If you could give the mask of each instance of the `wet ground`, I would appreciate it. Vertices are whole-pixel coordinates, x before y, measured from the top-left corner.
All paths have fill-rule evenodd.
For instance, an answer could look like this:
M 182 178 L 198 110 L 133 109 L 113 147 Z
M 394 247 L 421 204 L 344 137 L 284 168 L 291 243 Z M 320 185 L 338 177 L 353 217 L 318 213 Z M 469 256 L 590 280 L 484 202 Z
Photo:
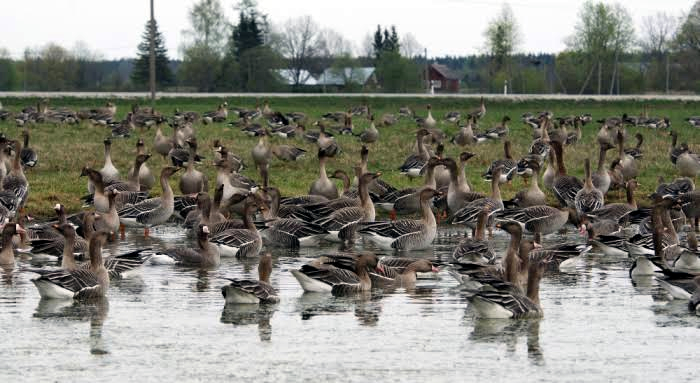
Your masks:
M 545 315 L 541 320 L 478 320 L 473 317 L 464 294 L 445 270 L 434 279 L 420 280 L 415 290 L 374 291 L 366 296 L 337 298 L 328 294 L 305 294 L 289 271 L 319 254 L 338 251 L 334 246 L 298 251 L 273 250 L 272 284 L 280 290 L 281 303 L 273 306 L 242 305 L 225 307 L 220 288 L 227 283 L 222 277 L 257 277 L 257 258 L 248 260 L 224 258 L 220 269 L 210 272 L 171 266 L 145 266 L 139 276 L 113 283 L 106 300 L 88 303 L 42 300 L 30 279 L 36 275 L 18 269 L 37 262 L 22 257 L 16 268 L 0 275 L 0 375 L 3 381 L 219 381 L 225 379 L 256 379 L 260 381 L 541 381 L 688 381 L 697 379 L 697 351 L 700 340 L 700 318 L 687 312 L 686 302 L 667 302 L 652 278 L 631 280 L 628 275 L 629 259 L 610 259 L 594 252 L 579 263 L 575 273 L 549 273 L 542 282 L 541 299 Z M 129 232 L 125 241 L 109 246 L 106 252 L 116 253 L 143 246 L 156 248 L 188 242 L 180 229 L 168 228 L 154 231 L 151 239 L 144 240 L 140 231 Z M 452 228 L 442 228 L 434 249 L 403 255 L 447 260 L 460 237 Z M 545 245 L 564 240 L 580 240 L 575 236 L 564 238 L 557 235 L 545 238 Z M 497 232 L 494 240 L 498 249 L 505 249 L 507 237 Z

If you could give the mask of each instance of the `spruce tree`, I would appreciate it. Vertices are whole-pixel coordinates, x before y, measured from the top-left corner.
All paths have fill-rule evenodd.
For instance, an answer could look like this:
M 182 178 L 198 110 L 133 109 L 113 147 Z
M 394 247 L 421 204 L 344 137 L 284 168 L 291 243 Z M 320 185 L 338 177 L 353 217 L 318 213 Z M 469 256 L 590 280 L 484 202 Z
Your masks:
M 130 78 L 132 83 L 138 86 L 147 86 L 149 82 L 150 39 L 150 20 L 146 24 L 145 30 L 142 36 L 142 41 L 138 46 L 138 52 Z M 155 52 L 156 84 L 159 86 L 167 86 L 174 83 L 174 77 L 169 65 L 169 60 L 167 55 L 167 51 L 163 37 L 158 29 L 157 22 L 154 21 L 155 35 Z
M 373 50 L 374 48 L 375 58 L 379 59 L 381 55 L 381 53 L 384 49 L 384 42 L 382 36 L 381 28 L 380 25 L 377 25 L 377 29 L 374 35 Z

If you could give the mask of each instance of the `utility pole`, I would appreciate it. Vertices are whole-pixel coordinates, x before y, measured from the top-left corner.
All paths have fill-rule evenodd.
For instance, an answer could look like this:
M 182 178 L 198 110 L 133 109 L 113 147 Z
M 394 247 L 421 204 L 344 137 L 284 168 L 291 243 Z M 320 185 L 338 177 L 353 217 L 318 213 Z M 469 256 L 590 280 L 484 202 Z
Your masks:
M 429 73 L 429 67 L 427 53 L 427 48 L 424 49 L 425 65 L 425 69 L 426 89 L 426 93 L 430 93 L 431 88 L 430 84 Z
M 154 107 L 155 100 L 156 84 L 155 54 L 155 31 L 154 8 L 154 0 L 150 0 L 150 26 L 149 30 L 150 34 L 150 38 L 149 77 L 149 81 L 151 97 L 151 106 Z

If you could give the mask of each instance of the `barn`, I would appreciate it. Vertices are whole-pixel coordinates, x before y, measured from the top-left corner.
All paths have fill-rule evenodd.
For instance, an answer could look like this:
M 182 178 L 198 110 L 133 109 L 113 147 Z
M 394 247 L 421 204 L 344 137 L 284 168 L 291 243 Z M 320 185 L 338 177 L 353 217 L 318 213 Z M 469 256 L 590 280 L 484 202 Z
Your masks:
M 436 92 L 457 93 L 459 92 L 460 76 L 444 65 L 438 64 L 430 64 L 429 69 L 429 79 L 433 88 Z

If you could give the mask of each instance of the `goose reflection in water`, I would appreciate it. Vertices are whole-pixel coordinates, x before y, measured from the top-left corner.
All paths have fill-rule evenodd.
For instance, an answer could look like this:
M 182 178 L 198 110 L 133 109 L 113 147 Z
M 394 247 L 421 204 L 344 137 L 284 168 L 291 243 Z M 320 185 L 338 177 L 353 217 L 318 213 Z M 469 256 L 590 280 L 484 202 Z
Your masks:
M 528 359 L 534 364 L 539 365 L 544 365 L 544 353 L 539 343 L 540 327 L 541 318 L 531 318 L 511 321 L 507 321 L 490 319 L 474 319 L 474 327 L 469 339 L 475 342 L 492 344 L 501 343 L 505 344 L 509 354 L 515 354 L 519 338 L 526 337 Z M 469 311 L 466 315 L 471 318 Z
M 102 335 L 103 324 L 107 318 L 109 310 L 109 302 L 106 296 L 85 301 L 62 300 L 52 299 L 41 299 L 35 311 L 33 317 L 46 320 L 61 319 L 80 321 L 90 321 L 90 329 L 89 333 L 90 347 L 90 353 L 94 355 L 101 355 L 109 353 L 104 345 Z
M 257 325 L 259 334 L 260 341 L 270 341 L 272 336 L 272 330 L 271 321 L 272 317 L 278 308 L 278 304 L 226 304 L 223 309 L 220 319 L 221 323 L 232 324 L 234 327 L 239 326 Z
M 342 296 L 336 296 L 326 293 L 305 292 L 297 299 L 298 306 L 297 310 L 301 313 L 302 320 L 308 320 L 318 315 L 338 314 L 353 311 L 360 324 L 370 326 L 374 325 L 378 322 L 381 311 L 381 306 L 379 302 L 384 295 L 376 292 L 371 292 L 365 291 Z

